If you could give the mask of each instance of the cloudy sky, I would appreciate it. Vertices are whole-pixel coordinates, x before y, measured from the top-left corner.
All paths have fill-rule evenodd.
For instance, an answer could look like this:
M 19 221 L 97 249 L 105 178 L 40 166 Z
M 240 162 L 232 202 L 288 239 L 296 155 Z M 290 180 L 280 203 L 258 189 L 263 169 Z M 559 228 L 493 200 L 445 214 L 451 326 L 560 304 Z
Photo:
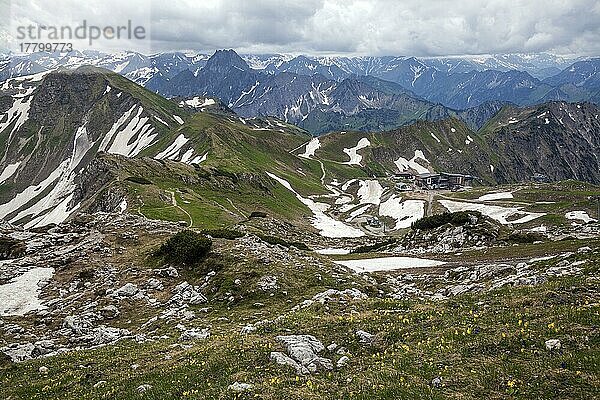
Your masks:
M 6 18 L 10 14 L 10 20 L 0 36 L 16 38 L 16 27 L 32 23 L 54 25 L 76 24 L 84 19 L 100 26 L 124 25 L 130 19 L 133 23 L 144 27 L 150 40 L 97 41 L 93 47 L 101 50 L 118 48 L 146 52 L 174 50 L 195 50 L 208 52 L 221 48 L 232 48 L 242 53 L 269 53 L 359 55 L 404 55 L 427 56 L 528 52 L 550 52 L 559 54 L 600 55 L 600 1 L 594 0 L 287 0 L 85 0 L 0 0 L 5 6 L 0 12 Z

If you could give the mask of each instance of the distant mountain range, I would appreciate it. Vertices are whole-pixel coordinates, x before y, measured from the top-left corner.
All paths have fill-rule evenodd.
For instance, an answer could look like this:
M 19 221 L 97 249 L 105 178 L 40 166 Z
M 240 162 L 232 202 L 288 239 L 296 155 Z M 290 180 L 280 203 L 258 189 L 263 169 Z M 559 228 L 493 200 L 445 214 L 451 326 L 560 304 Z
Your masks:
M 221 50 L 210 56 L 201 54 L 165 53 L 149 56 L 133 52 L 114 54 L 87 51 L 63 54 L 37 53 L 25 56 L 8 56 L 0 64 L 0 80 L 63 67 L 74 68 L 88 64 L 114 71 L 151 90 L 166 97 L 217 97 L 232 110 L 244 117 L 273 116 L 302 127 L 315 134 L 338 130 L 386 130 L 421 120 L 433 120 L 454 116 L 464 121 L 473 129 L 478 129 L 505 104 L 525 106 L 552 101 L 588 101 L 600 104 L 600 58 L 572 59 L 547 54 L 529 55 L 522 54 L 418 59 L 413 57 L 319 57 L 271 55 L 239 55 L 231 50 Z

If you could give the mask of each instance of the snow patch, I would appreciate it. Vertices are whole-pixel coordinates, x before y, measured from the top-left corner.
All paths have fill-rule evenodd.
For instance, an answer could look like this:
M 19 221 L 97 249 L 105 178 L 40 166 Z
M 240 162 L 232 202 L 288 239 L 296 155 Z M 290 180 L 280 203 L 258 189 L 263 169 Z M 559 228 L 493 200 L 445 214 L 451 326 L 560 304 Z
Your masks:
M 305 152 L 299 155 L 299 157 L 308 158 L 310 158 L 314 156 L 316 150 L 320 148 L 321 144 L 318 137 L 315 137 L 308 142 L 305 147 Z
M 414 221 L 424 217 L 425 210 L 424 201 L 418 200 L 410 200 L 402 201 L 402 198 L 392 195 L 389 199 L 384 202 L 382 202 L 379 208 L 379 216 L 388 216 L 395 219 L 396 221 L 394 228 L 395 229 L 409 228 Z
M 0 286 L 0 316 L 22 316 L 29 312 L 44 309 L 45 307 L 39 298 L 41 287 L 47 283 L 51 278 L 54 272 L 54 268 L 40 268 L 31 269 L 23 274 L 13 279 L 8 283 Z
M 514 198 L 512 192 L 498 192 L 496 193 L 491 193 L 483 195 L 477 198 L 476 200 L 481 201 L 488 201 L 504 199 L 510 199 Z
M 321 235 L 327 237 L 359 237 L 364 236 L 364 232 L 349 226 L 328 216 L 324 213 L 329 207 L 329 205 L 315 202 L 312 200 L 303 197 L 293 189 L 289 182 L 271 173 L 267 172 L 267 175 L 278 182 L 293 193 L 298 199 L 312 211 L 314 216 L 311 222 L 314 227 L 319 230 Z
M 351 148 L 344 148 L 343 151 L 350 157 L 350 161 L 344 163 L 350 165 L 360 165 L 362 159 L 362 155 L 358 154 L 358 151 L 371 145 L 370 141 L 366 138 L 361 138 L 358 142 L 356 146 Z
M 596 219 L 591 218 L 586 211 L 570 211 L 565 214 L 565 218 L 569 219 L 570 220 L 580 220 L 584 222 L 585 223 L 596 221 Z
M 384 189 L 377 180 L 370 180 L 362 181 L 362 180 L 358 182 L 360 186 L 358 190 L 357 195 L 359 199 L 360 204 L 373 204 L 377 205 L 380 204 L 380 199 L 383 193 Z
M 415 150 L 413 158 L 409 160 L 402 157 L 395 161 L 394 162 L 400 172 L 405 172 L 410 169 L 415 171 L 420 174 L 427 173 L 431 171 L 417 162 L 419 159 L 429 163 L 429 162 L 426 158 L 421 150 Z
M 368 272 L 385 271 L 401 269 L 437 267 L 446 263 L 444 262 L 435 260 L 409 257 L 384 257 L 382 258 L 377 258 L 354 260 L 336 261 L 337 264 L 342 265 L 357 272 Z
M 16 171 L 21 163 L 19 160 L 18 162 L 11 164 L 7 165 L 7 166 L 2 172 L 0 175 L 0 184 L 4 183 L 6 180 L 13 176 Z
M 537 213 L 520 211 L 520 208 L 512 207 L 507 207 L 493 206 L 484 204 L 446 200 L 439 200 L 440 204 L 446 208 L 449 212 L 470 211 L 477 211 L 503 224 L 518 224 L 525 223 L 545 215 L 547 213 Z M 518 216 L 520 215 L 524 215 L 514 220 L 507 220 L 511 217 Z

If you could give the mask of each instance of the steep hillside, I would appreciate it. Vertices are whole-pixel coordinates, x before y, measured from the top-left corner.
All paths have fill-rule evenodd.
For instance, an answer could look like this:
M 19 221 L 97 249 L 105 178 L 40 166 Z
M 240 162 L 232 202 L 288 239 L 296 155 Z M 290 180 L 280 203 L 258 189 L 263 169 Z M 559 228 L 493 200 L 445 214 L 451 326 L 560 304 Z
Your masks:
M 488 122 L 481 132 L 493 152 L 499 155 L 499 164 L 494 166 L 494 173 L 499 181 L 505 182 L 531 179 L 534 175 L 539 174 L 550 180 L 575 179 L 593 182 L 600 182 L 600 134 L 600 108 L 589 103 L 574 104 L 562 102 L 553 102 L 538 106 L 525 108 L 505 107 L 498 115 Z

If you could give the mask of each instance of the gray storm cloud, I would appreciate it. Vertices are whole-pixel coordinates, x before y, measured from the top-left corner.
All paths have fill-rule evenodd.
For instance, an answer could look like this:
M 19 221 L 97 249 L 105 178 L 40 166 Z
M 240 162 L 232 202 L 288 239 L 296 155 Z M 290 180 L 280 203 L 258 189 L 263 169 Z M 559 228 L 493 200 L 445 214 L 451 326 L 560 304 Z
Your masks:
M 12 21 L 28 22 L 94 19 L 109 24 L 127 19 L 138 20 L 149 26 L 152 50 L 159 51 L 192 49 L 206 51 L 222 48 L 233 48 L 244 53 L 266 53 L 279 52 L 316 54 L 393 55 L 406 54 L 420 56 L 528 52 L 551 52 L 562 54 L 599 55 L 600 51 L 600 3 L 596 0 L 488 0 L 443 0 L 435 1 L 413 0 L 322 0 L 284 1 L 218 0 L 84 1 L 67 0 L 57 1 L 26 0 L 11 2 Z M 135 47 L 134 41 L 124 45 Z

